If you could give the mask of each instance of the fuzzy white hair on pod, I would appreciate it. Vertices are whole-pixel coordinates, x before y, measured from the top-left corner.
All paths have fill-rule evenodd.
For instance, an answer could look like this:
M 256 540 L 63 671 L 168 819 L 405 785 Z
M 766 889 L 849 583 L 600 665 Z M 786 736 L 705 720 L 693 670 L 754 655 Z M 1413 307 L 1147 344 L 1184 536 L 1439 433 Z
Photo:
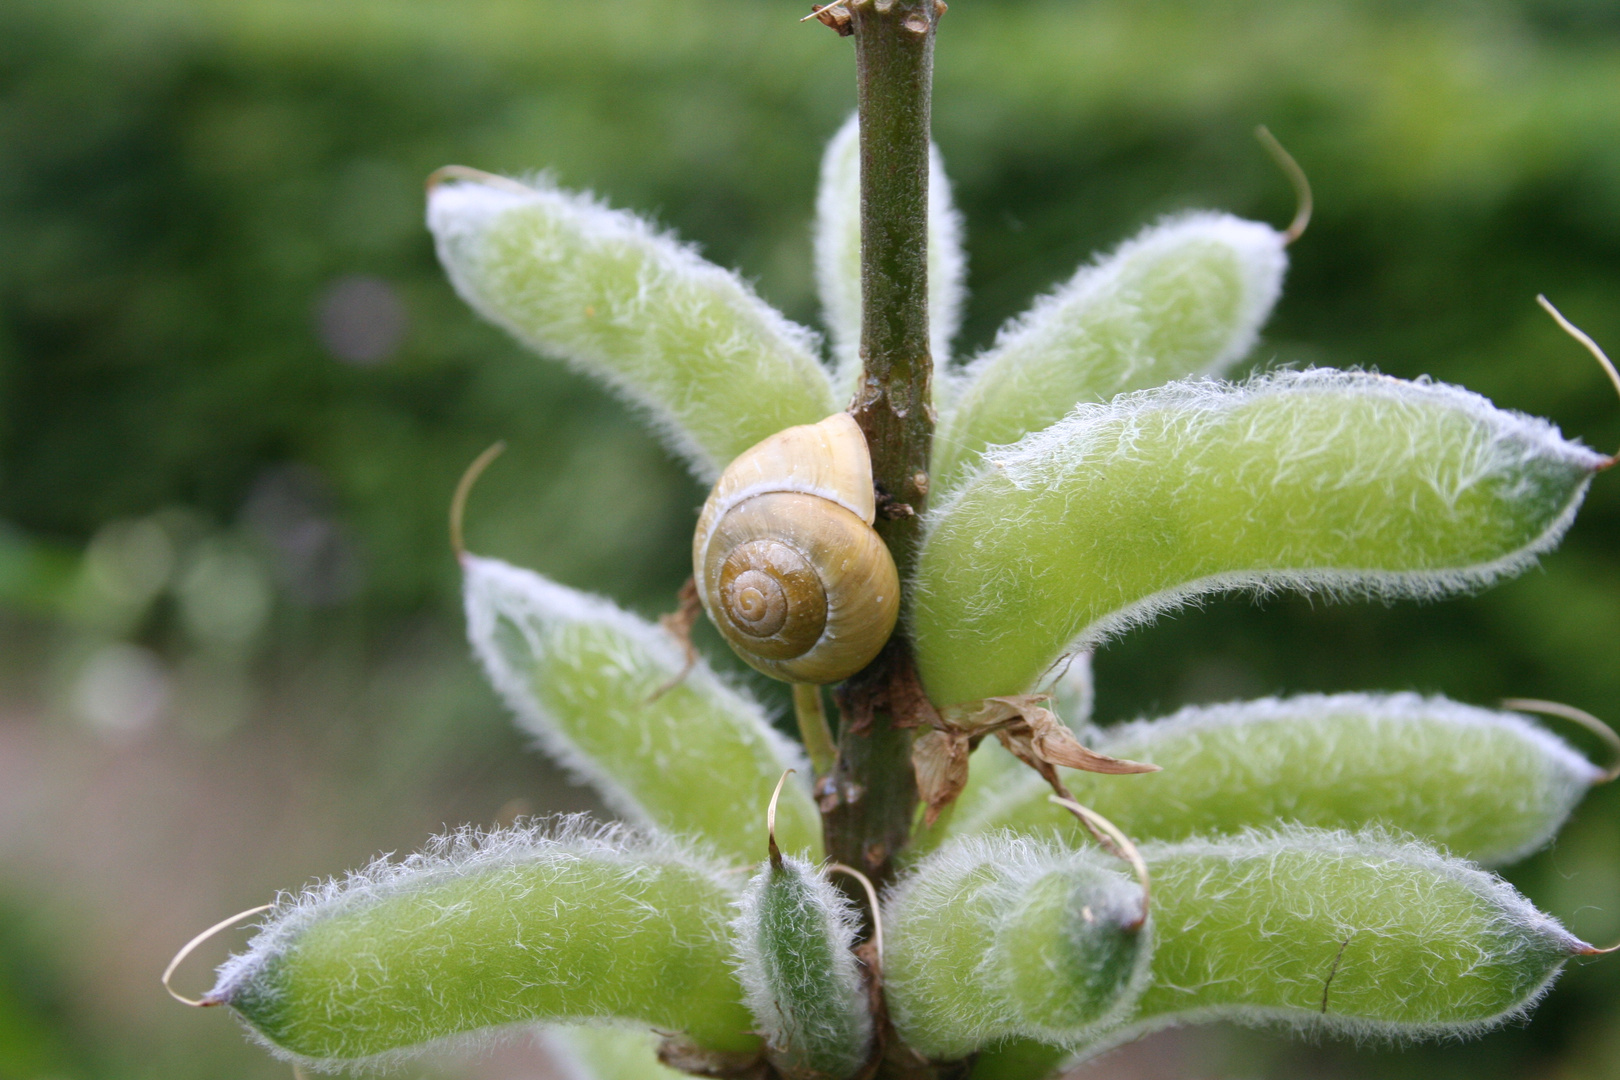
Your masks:
M 861 320 L 859 138 L 858 116 L 853 113 L 832 138 L 823 155 L 816 205 L 813 244 L 817 284 L 832 345 L 837 391 L 846 397 L 852 394 L 861 370 L 859 350 Z M 951 187 L 938 146 L 930 144 L 928 270 L 930 344 L 934 368 L 936 401 L 947 400 L 954 382 L 949 365 L 951 342 L 959 329 L 965 297 L 966 260 L 963 250 L 963 222 L 952 200 Z
M 629 875 L 643 874 L 650 865 L 667 864 L 706 878 L 719 892 L 735 891 L 734 875 L 725 866 L 691 845 L 623 825 L 598 823 L 584 813 L 533 819 L 494 829 L 463 826 L 430 839 L 423 849 L 399 859 L 380 854 L 363 868 L 313 882 L 300 890 L 279 892 L 271 909 L 251 924 L 258 931 L 243 952 L 232 955 L 217 970 L 211 997 L 226 1001 L 293 947 L 300 935 L 316 923 L 451 881 L 502 869 L 551 864 L 561 869 L 582 861 L 617 864 Z M 383 1053 L 339 1060 L 312 1057 L 281 1047 L 249 1024 L 243 1024 L 248 1037 L 276 1057 L 313 1072 L 368 1074 L 394 1072 L 426 1054 L 481 1050 L 526 1039 L 535 1031 L 531 1021 L 459 1033 Z M 365 1026 L 363 1018 L 350 1015 L 340 1021 L 347 1027 Z M 648 919 L 659 918 L 656 911 L 647 911 Z
M 1566 440 L 1555 425 L 1539 418 L 1498 408 L 1480 394 L 1426 379 L 1406 380 L 1359 370 L 1311 369 L 1272 371 L 1237 384 L 1191 379 L 1120 396 L 1107 403 L 1079 403 L 1064 419 L 1013 444 L 991 448 L 979 477 L 955 489 L 925 514 L 925 574 L 928 542 L 938 532 L 962 527 L 960 508 L 978 505 L 984 485 L 1005 485 L 1024 493 L 1064 492 L 1070 476 L 1139 459 L 1138 442 L 1152 423 L 1156 456 L 1179 463 L 1166 491 L 1194 492 L 1208 483 L 1232 483 L 1216 471 L 1222 462 L 1201 460 L 1199 450 L 1213 443 L 1220 426 L 1236 413 L 1268 400 L 1373 400 L 1389 406 L 1378 440 L 1365 440 L 1351 472 L 1332 476 L 1336 488 L 1389 486 L 1391 476 L 1413 476 L 1449 506 L 1473 488 L 1491 484 L 1505 502 L 1535 493 L 1537 467 L 1558 466 L 1594 474 L 1608 459 L 1580 444 Z M 1479 589 L 1523 571 L 1559 542 L 1576 516 L 1588 482 L 1583 480 L 1537 537 L 1499 557 L 1472 564 L 1416 570 L 1346 569 L 1248 569 L 1211 574 L 1154 592 L 1089 621 L 1061 651 L 1090 649 L 1213 593 L 1246 592 L 1262 597 L 1288 589 L 1333 599 L 1428 600 Z M 1314 425 L 1297 418 L 1280 430 L 1256 430 L 1245 436 L 1274 455 L 1273 462 L 1236 479 L 1249 486 L 1243 498 L 1257 505 L 1281 482 L 1303 474 L 1338 441 L 1358 435 L 1333 424 Z M 969 595 L 953 584 L 954 602 L 971 616 L 998 611 L 998 577 L 969 566 L 959 576 L 975 582 Z M 1461 459 L 1452 468 L 1428 452 L 1439 437 L 1429 427 L 1436 415 L 1461 417 L 1472 425 Z M 1007 534 L 1038 526 L 1009 513 L 997 515 L 994 528 Z M 932 582 L 920 576 L 913 586 L 925 606 Z M 943 567 L 933 573 L 957 577 L 957 571 Z M 952 635 L 974 632 L 957 626 Z
M 1022 349 L 1045 348 L 1048 340 L 1075 333 L 1070 321 L 1085 314 L 1098 302 L 1142 305 L 1144 319 L 1151 314 L 1151 297 L 1111 297 L 1123 266 L 1180 250 L 1193 241 L 1225 246 L 1237 254 L 1242 277 L 1244 303 L 1233 320 L 1224 346 L 1209 356 L 1199 374 L 1219 374 L 1252 350 L 1262 325 L 1278 300 L 1288 262 L 1284 236 L 1268 225 L 1217 212 L 1193 211 L 1166 217 L 1080 269 L 1068 281 L 1038 298 L 1026 312 L 1010 320 L 999 330 L 991 347 L 968 363 L 962 377 L 968 382 L 995 364 L 1003 354 Z M 1154 362 L 1154 357 L 1144 355 L 1128 357 L 1119 381 L 1129 383 L 1133 368 Z
M 1359 873 L 1353 886 L 1339 880 L 1331 897 L 1315 893 L 1279 898 L 1274 909 L 1256 917 L 1282 941 L 1290 940 L 1281 931 L 1291 920 L 1316 918 L 1356 897 L 1377 897 L 1390 888 L 1401 890 L 1414 869 L 1438 885 L 1449 885 L 1475 897 L 1491 914 L 1466 945 L 1442 941 L 1450 924 L 1445 913 L 1428 912 L 1425 916 L 1433 935 L 1433 965 L 1457 962 L 1444 945 L 1462 948 L 1470 968 L 1488 970 L 1493 965 L 1513 963 L 1532 948 L 1558 950 L 1572 957 L 1586 946 L 1567 932 L 1558 920 L 1540 911 L 1504 879 L 1405 835 L 1376 828 L 1355 832 L 1287 826 L 1171 844 L 1144 844 L 1140 851 L 1161 878 L 1168 863 L 1214 859 L 1231 871 L 1220 878 L 1196 869 L 1187 885 L 1202 906 L 1219 905 L 1225 896 L 1248 895 L 1269 888 L 1291 859 L 1353 864 Z M 1524 1018 L 1554 983 L 1563 966 L 1557 963 L 1515 1000 L 1491 1014 L 1460 1020 L 1401 1021 L 1370 1018 L 1330 1009 L 1331 973 L 1324 987 L 1322 1008 L 1277 1008 L 1238 1002 L 1152 1014 L 1110 1031 L 1088 1044 L 1075 1062 L 1086 1060 L 1158 1029 L 1218 1020 L 1283 1031 L 1307 1038 L 1329 1035 L 1365 1045 L 1394 1045 L 1416 1041 L 1464 1039 Z M 1339 927 L 1346 941 L 1384 937 L 1386 929 L 1375 923 Z M 1274 978 L 1263 961 L 1231 974 L 1232 984 Z M 1171 993 L 1194 992 L 1197 986 L 1169 986 Z M 1175 903 L 1160 890 L 1161 907 Z M 1334 942 L 1323 938 L 1330 957 Z M 1412 948 L 1423 949 L 1421 938 Z
M 563 766 L 573 778 L 593 788 L 616 814 L 644 829 L 658 828 L 637 791 L 627 786 L 597 758 L 583 751 L 538 699 L 528 676 L 502 643 L 502 633 L 515 633 L 529 656 L 544 655 L 548 633 L 559 628 L 594 626 L 606 627 L 622 648 L 608 666 L 656 685 L 681 673 L 688 660 L 671 634 L 605 599 L 558 584 L 534 572 L 495 559 L 464 555 L 465 604 L 469 641 L 490 682 L 543 752 Z M 739 736 L 760 743 L 777 770 L 793 769 L 808 774 L 800 747 L 775 729 L 762 706 L 699 659 L 684 674 L 684 683 L 715 704 L 715 708 L 740 726 Z
M 865 987 L 853 952 L 858 940 L 859 915 L 853 905 L 818 869 L 802 859 L 784 855 L 781 867 L 764 866 L 737 900 L 738 914 L 733 924 L 737 975 L 744 989 L 745 1000 L 770 1048 L 803 1065 L 815 1062 L 824 1066 L 820 1071 L 839 1076 L 855 1073 L 863 1062 L 873 1033 Z M 820 998 L 804 993 L 805 969 L 818 969 L 813 981 L 820 983 Z M 782 933 L 782 927 L 792 927 L 801 938 L 797 942 Z M 790 910 L 767 912 L 771 904 L 784 905 Z
M 1069 849 L 1050 839 L 999 832 L 953 838 L 888 890 L 883 903 L 885 925 L 891 928 L 885 966 L 887 996 L 897 1029 L 928 1055 L 955 1055 L 1017 1036 L 1056 1045 L 1079 1046 L 1128 1018 L 1136 1000 L 1148 984 L 1155 929 L 1145 914 L 1142 887 L 1118 871 L 1120 864 L 1094 848 Z M 1015 930 L 1031 896 L 1054 879 L 1066 879 L 1071 890 L 1084 881 L 1084 903 L 1070 893 L 1072 921 L 1060 931 L 1064 941 L 1031 941 Z M 1034 993 L 1046 1010 L 1070 1018 L 1084 1016 L 1079 1026 L 1057 1027 L 1031 1017 L 1028 1003 Z M 1121 950 L 1106 948 L 1111 933 L 1127 944 L 1128 967 L 1115 971 Z M 1103 1000 L 1077 1001 L 1076 975 L 1086 975 L 1087 993 L 1101 993 Z M 1037 969 L 1051 985 L 1031 986 L 1027 979 Z
M 782 316 L 737 275 L 703 259 L 695 249 L 634 214 L 610 208 L 589 194 L 561 190 L 543 174 L 524 182 L 456 175 L 432 187 L 426 216 L 441 262 L 458 293 L 476 311 L 529 346 L 603 382 L 639 409 L 700 478 L 711 482 L 733 455 L 781 426 L 815 420 L 835 408 L 820 354 L 820 336 Z M 738 402 L 725 397 L 740 387 L 753 394 L 771 394 L 752 411 L 753 426 L 737 424 Z
M 994 343 L 952 378 L 958 397 L 941 421 L 935 465 L 942 489 L 957 489 L 981 468 L 994 444 L 1007 443 L 1057 421 L 1076 403 L 1108 401 L 1118 394 L 1186 378 L 1220 376 L 1250 352 L 1279 295 L 1287 263 L 1284 236 L 1267 225 L 1220 213 L 1194 212 L 1164 219 L 1093 262 L 1000 329 Z

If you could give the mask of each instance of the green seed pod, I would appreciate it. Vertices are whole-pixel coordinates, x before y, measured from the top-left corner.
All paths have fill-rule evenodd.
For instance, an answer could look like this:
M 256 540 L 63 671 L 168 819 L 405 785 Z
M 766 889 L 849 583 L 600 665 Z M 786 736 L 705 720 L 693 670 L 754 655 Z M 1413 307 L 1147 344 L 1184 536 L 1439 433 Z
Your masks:
M 1138 840 L 1171 841 L 1290 822 L 1325 828 L 1356 828 L 1377 824 L 1417 836 L 1487 865 L 1513 862 L 1546 844 L 1602 772 L 1560 739 L 1520 716 L 1413 694 L 1310 696 L 1187 708 L 1163 719 L 1136 722 L 1094 733 L 1089 743 L 1100 752 L 1161 765 L 1164 771 L 1122 781 L 1065 770 L 1064 779 L 1079 801 L 1097 810 Z M 1009 828 L 1022 833 L 1056 830 L 1075 840 L 1083 834 L 1071 815 L 1047 801 L 1050 788 L 1029 770 L 1004 770 L 1012 755 L 986 744 L 973 757 L 969 786 L 952 821 L 952 831 L 975 832 Z
M 1145 922 L 1142 888 L 1113 869 L 1096 850 L 1069 850 L 1007 834 L 963 839 L 935 852 L 892 892 L 883 909 L 888 942 L 884 958 L 885 985 L 895 1029 L 910 1046 L 933 1059 L 958 1059 L 981 1047 L 1018 1035 L 1071 1046 L 1125 1018 L 1145 984 L 1152 933 Z
M 470 1037 L 508 1023 L 621 1019 L 685 1034 L 700 1046 L 741 1053 L 758 1047 L 731 965 L 728 923 L 734 896 L 719 869 L 672 845 L 634 839 L 619 829 L 592 830 L 575 820 L 552 832 L 526 826 L 487 834 L 457 832 L 397 865 L 380 860 L 364 871 L 280 901 L 247 951 L 228 960 L 206 1002 L 228 1004 L 248 1023 L 253 1034 L 278 1056 L 319 1069 L 385 1066 L 446 1038 Z
M 648 1029 L 614 1025 L 576 1025 L 546 1029 L 542 1037 L 543 1046 L 556 1063 L 564 1080 L 683 1080 L 690 1075 L 665 1065 L 658 1056 L 660 1037 Z
M 841 892 L 807 862 L 785 857 L 779 865 L 767 864 L 750 883 L 740 902 L 741 913 L 734 924 L 738 974 L 758 1031 L 764 1036 L 772 1063 L 788 1077 L 841 1080 L 856 1073 L 866 1061 L 872 1036 L 872 1019 L 866 990 L 852 950 L 856 942 L 857 916 Z
M 1028 1039 L 1012 1039 L 985 1049 L 975 1060 L 970 1075 L 970 1080 L 1042 1080 L 1055 1074 L 1074 1053 L 1072 1050 Z
M 1090 726 L 1095 700 L 1092 654 L 1088 651 L 1080 651 L 1066 658 L 1045 689 L 1051 697 L 1051 709 L 1076 735 L 1085 732 L 1088 738 L 1093 730 Z
M 994 346 L 967 367 L 956 407 L 946 417 L 938 437 L 934 472 L 942 490 L 953 487 L 978 467 L 981 453 L 993 445 L 1010 444 L 1061 419 L 1078 403 L 1104 402 L 1123 392 L 1148 388 L 1195 375 L 1219 375 L 1249 351 L 1278 297 L 1286 265 L 1285 236 L 1266 225 L 1222 214 L 1200 213 L 1172 219 L 1149 228 L 1072 279 L 1001 330 Z
M 783 318 L 734 274 L 712 265 L 633 214 L 608 209 L 587 196 L 456 169 L 429 192 L 428 218 L 440 259 L 459 294 L 478 312 L 535 350 L 560 359 L 611 387 L 647 412 L 673 449 L 687 458 L 697 475 L 711 481 L 732 457 L 783 427 L 815 422 L 837 408 L 814 335 Z
M 1527 567 L 1567 529 L 1592 475 L 1609 460 L 1565 439 L 1547 422 L 1496 409 L 1479 396 L 1457 388 L 1355 372 L 1281 372 L 1237 386 L 1186 382 L 1077 408 L 1067 418 L 1005 450 L 945 503 L 931 510 L 915 579 L 910 620 L 919 672 L 931 698 L 940 706 L 1029 691 L 1057 659 L 1210 592 L 1294 588 L 1335 596 L 1434 597 L 1482 585 Z
M 595 787 L 609 806 L 634 824 L 698 839 L 728 858 L 752 864 L 765 839 L 762 809 L 785 768 L 803 768 L 797 747 L 773 730 L 762 707 L 718 678 L 701 659 L 682 675 L 687 660 L 671 634 L 597 597 L 568 589 L 531 572 L 491 559 L 463 556 L 468 637 L 489 678 L 524 726 L 550 755 Z M 783 788 L 778 808 L 778 841 L 788 850 L 820 855 L 820 822 L 807 786 L 794 778 Z
M 829 142 L 822 160 L 814 230 L 814 246 L 817 283 L 836 366 L 835 395 L 844 402 L 853 395 L 862 367 L 859 352 L 861 320 L 861 243 L 858 116 L 852 115 Z M 942 399 L 950 386 L 947 364 L 951 342 L 960 323 L 966 265 L 962 247 L 962 222 L 952 201 L 950 184 L 938 148 L 931 145 L 928 190 L 928 312 L 936 399 Z
M 1543 994 L 1567 960 L 1588 948 L 1499 878 L 1423 845 L 1382 834 L 1290 829 L 1229 839 L 1143 847 L 1152 874 L 1156 937 L 1151 980 L 1128 1027 L 1107 1037 L 1112 1044 L 1170 1024 L 1217 1019 L 1363 1038 L 1402 1039 L 1469 1036 L 1520 1016 Z

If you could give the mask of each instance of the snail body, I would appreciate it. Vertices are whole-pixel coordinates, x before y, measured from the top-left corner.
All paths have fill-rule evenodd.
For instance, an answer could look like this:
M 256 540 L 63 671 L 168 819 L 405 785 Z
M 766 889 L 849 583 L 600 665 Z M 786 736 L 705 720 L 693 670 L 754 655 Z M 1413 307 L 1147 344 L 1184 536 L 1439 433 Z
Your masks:
M 867 665 L 891 636 L 899 611 L 899 577 L 887 548 L 872 526 L 876 512 L 870 458 L 864 435 L 852 417 L 841 411 L 816 424 L 795 426 L 774 434 L 738 456 L 719 478 L 702 511 L 694 538 L 694 577 L 703 606 L 727 641 L 747 663 L 766 674 L 784 681 L 821 684 L 841 681 Z

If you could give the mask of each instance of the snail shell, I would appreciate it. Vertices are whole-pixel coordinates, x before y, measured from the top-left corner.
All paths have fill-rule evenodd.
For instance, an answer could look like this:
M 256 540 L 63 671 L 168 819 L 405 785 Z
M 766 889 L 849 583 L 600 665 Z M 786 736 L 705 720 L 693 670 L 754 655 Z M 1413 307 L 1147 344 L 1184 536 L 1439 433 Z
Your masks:
M 873 528 L 875 504 L 870 457 L 864 434 L 848 413 L 837 413 L 816 424 L 792 427 L 772 435 L 737 457 L 721 476 L 700 514 L 693 550 L 694 576 L 704 607 L 724 637 L 749 665 L 780 680 L 805 683 L 835 683 L 866 667 L 890 637 L 899 612 L 899 579 L 890 552 Z

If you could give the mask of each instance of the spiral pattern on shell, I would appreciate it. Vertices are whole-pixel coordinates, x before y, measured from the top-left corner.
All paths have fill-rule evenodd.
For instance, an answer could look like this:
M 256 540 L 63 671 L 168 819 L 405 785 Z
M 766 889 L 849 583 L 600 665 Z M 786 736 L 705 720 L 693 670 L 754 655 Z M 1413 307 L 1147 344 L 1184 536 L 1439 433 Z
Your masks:
M 723 636 L 747 663 L 768 675 L 791 682 L 828 683 L 845 679 L 869 663 L 892 633 L 899 611 L 899 579 L 888 549 L 872 527 L 875 513 L 870 461 L 864 435 L 851 417 L 840 412 L 819 423 L 790 428 L 768 438 L 735 459 L 717 483 L 702 512 L 694 539 L 694 575 L 702 602 Z

